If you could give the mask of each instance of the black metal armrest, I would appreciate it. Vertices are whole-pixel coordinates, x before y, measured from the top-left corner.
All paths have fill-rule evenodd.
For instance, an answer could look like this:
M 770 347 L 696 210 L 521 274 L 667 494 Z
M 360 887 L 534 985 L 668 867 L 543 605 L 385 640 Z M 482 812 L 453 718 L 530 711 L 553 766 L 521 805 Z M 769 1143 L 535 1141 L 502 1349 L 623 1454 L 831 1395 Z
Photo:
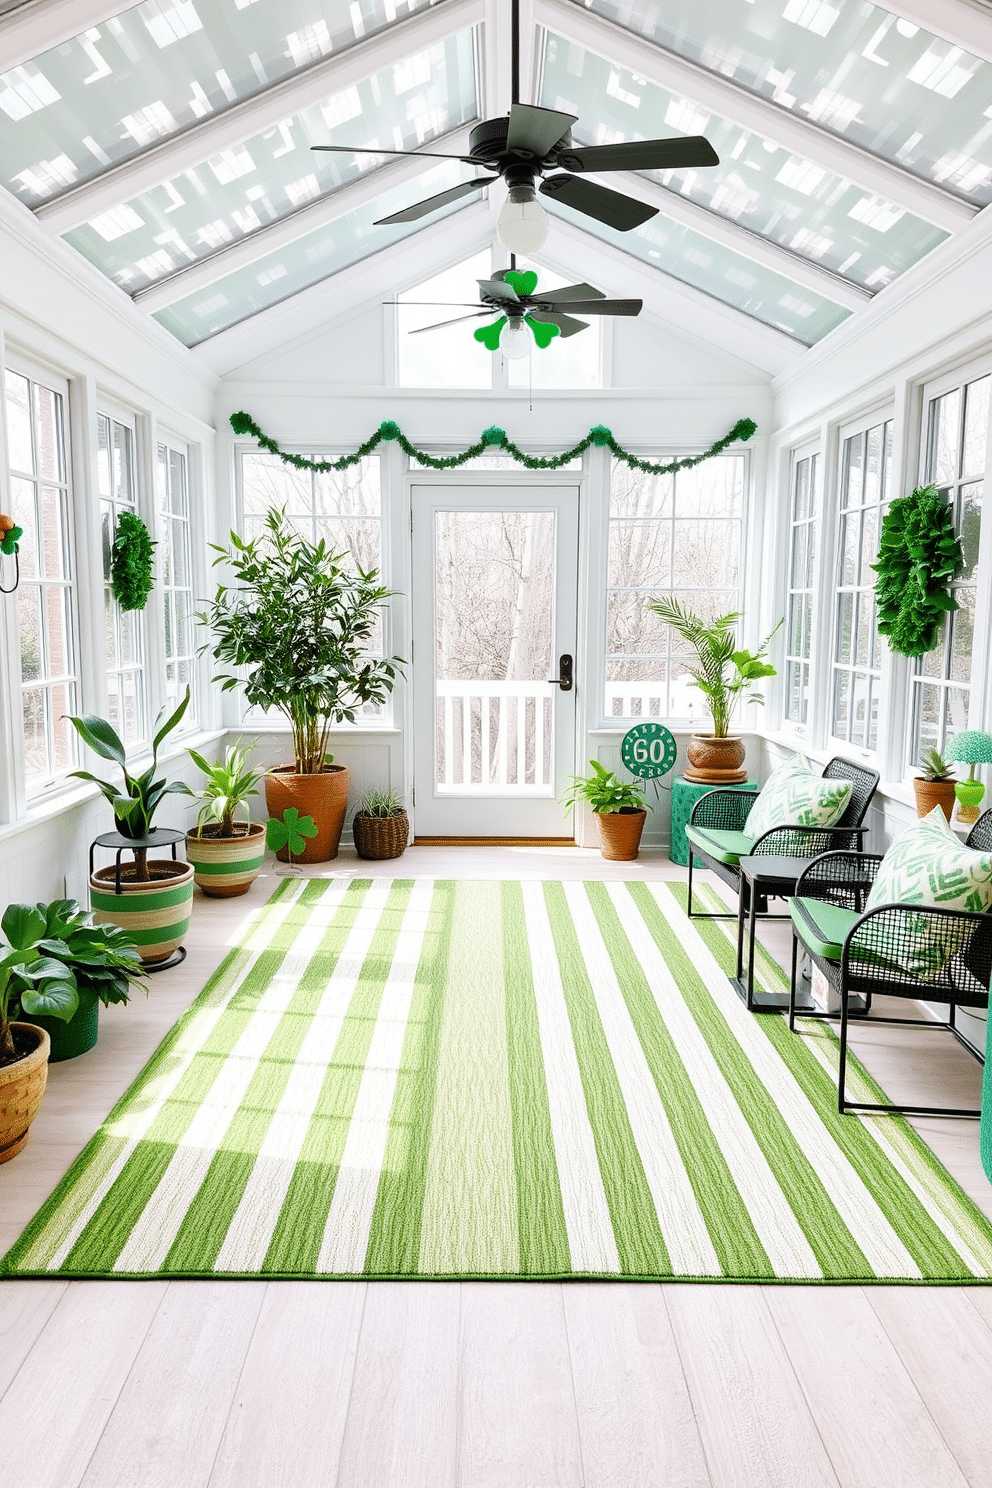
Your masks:
M 959 1002 L 976 1007 L 986 1004 L 992 971 L 992 917 L 988 913 L 917 903 L 890 903 L 865 912 L 851 928 L 844 942 L 841 964 L 844 978 L 863 987 L 866 983 L 885 984 L 886 990 L 927 1000 Z
M 724 830 L 741 831 L 757 797 L 757 791 L 716 788 L 702 796 L 694 803 L 688 824 L 698 827 Z
M 825 827 L 790 824 L 771 828 L 756 839 L 750 849 L 750 855 L 771 855 L 801 857 L 817 856 L 830 851 L 860 850 L 862 837 L 869 829 L 865 827 Z
M 829 851 L 820 855 L 800 874 L 796 882 L 795 897 L 826 901 L 860 911 L 864 905 L 864 900 L 876 877 L 883 856 L 849 851 Z

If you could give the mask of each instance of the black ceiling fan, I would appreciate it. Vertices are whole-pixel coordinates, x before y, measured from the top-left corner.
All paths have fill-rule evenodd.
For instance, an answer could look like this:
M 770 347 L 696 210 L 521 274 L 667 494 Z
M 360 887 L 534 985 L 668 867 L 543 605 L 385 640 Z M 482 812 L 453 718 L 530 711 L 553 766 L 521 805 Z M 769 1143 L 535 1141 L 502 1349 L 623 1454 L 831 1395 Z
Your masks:
M 450 155 L 427 151 L 397 151 L 335 145 L 314 145 L 313 150 L 454 159 L 491 172 L 436 194 L 375 222 L 375 226 L 413 222 L 503 178 L 510 194 L 497 223 L 497 233 L 506 247 L 516 252 L 533 252 L 542 245 L 547 232 L 547 220 L 537 200 L 537 192 L 620 231 L 630 231 L 657 213 L 657 208 L 584 178 L 585 173 L 675 169 L 719 164 L 719 158 L 705 136 L 686 136 L 575 148 L 571 142 L 571 126 L 577 122 L 576 115 L 519 103 L 519 0 L 512 0 L 512 103 L 508 116 L 482 121 L 471 130 L 468 155 Z
M 465 321 L 500 316 L 492 326 L 478 328 L 475 338 L 494 351 L 498 345 L 506 349 L 506 338 L 500 336 L 506 319 L 514 335 L 520 330 L 520 321 L 526 321 L 539 347 L 546 347 L 553 336 L 569 337 L 587 328 L 587 322 L 576 316 L 638 316 L 643 304 L 642 299 L 611 299 L 585 282 L 537 292 L 537 275 L 532 271 L 523 274 L 513 269 L 495 273 L 490 280 L 478 280 L 481 306 L 469 314 L 418 328 L 410 334 L 417 334 Z

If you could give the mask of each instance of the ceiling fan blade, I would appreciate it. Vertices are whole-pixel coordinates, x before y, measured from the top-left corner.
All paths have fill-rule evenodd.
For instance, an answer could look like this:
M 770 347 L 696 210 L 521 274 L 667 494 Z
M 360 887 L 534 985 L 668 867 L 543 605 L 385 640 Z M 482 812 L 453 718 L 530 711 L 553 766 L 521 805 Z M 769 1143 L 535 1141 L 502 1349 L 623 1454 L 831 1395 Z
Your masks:
M 719 164 L 719 158 L 709 141 L 704 136 L 677 136 L 669 139 L 622 142 L 567 151 L 559 159 L 559 165 L 569 172 L 672 169 L 694 166 L 713 166 Z
M 604 298 L 603 294 L 587 283 L 579 283 L 536 294 L 532 297 L 542 303 L 566 303 L 571 301 Z
M 507 304 L 520 304 L 520 298 L 513 286 L 502 280 L 493 279 L 491 280 L 478 280 L 480 291 L 485 297 Z
M 465 182 L 376 221 L 373 225 L 390 225 L 415 221 L 490 184 L 493 178 L 486 177 Z
M 540 321 L 549 321 L 558 326 L 562 338 L 567 338 L 587 328 L 587 323 L 573 318 L 563 313 L 552 313 L 536 311 L 530 311 L 530 318 Z
M 382 148 L 348 146 L 324 144 L 325 145 L 311 145 L 310 150 L 315 151 L 353 154 L 358 153 L 411 157 L 421 157 L 455 160 L 478 167 L 479 161 L 471 157 L 420 150 L 412 151 L 393 150 Z
M 604 297 L 596 300 L 569 302 L 569 311 L 582 315 L 637 316 L 644 305 L 642 299 L 608 299 Z M 551 315 L 557 313 L 552 310 Z
M 542 194 L 563 202 L 577 211 L 594 218 L 621 232 L 632 230 L 656 214 L 658 209 L 593 182 L 579 179 L 572 175 L 562 174 L 545 179 L 539 189 Z
M 543 159 L 577 120 L 578 116 L 514 102 L 510 109 L 506 150 L 518 150 L 527 152 L 537 159 Z
M 427 326 L 416 328 L 407 334 L 417 334 L 473 319 L 490 317 L 495 313 L 490 309 L 476 311 L 472 314 L 454 318 Z

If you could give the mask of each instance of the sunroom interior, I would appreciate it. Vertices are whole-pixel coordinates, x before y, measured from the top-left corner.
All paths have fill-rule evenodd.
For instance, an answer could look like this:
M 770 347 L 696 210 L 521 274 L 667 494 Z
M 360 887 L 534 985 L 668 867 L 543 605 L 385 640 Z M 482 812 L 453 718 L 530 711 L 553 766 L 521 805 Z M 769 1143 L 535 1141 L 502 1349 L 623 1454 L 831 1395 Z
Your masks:
M 708 713 L 677 637 L 646 605 L 666 593 L 708 617 L 739 611 L 738 644 L 767 652 L 775 671 L 737 719 L 753 783 L 801 752 L 816 770 L 837 754 L 878 774 L 863 847 L 880 855 L 917 819 L 913 782 L 922 754 L 969 730 L 992 735 L 992 523 L 981 521 L 992 435 L 992 10 L 988 0 L 706 0 L 687 6 L 619 0 L 142 0 L 0 0 L 0 507 L 21 529 L 18 554 L 0 559 L 0 905 L 88 898 L 91 843 L 113 825 L 107 802 L 72 771 L 94 767 L 66 716 L 108 718 L 140 765 L 160 712 L 191 692 L 188 713 L 158 755 L 167 779 L 200 786 L 191 756 L 250 741 L 260 768 L 286 759 L 286 722 L 220 687 L 200 613 L 218 585 L 217 550 L 260 534 L 269 508 L 285 509 L 297 531 L 378 571 L 391 592 L 374 646 L 405 659 L 389 698 L 332 729 L 329 748 L 350 771 L 349 818 L 330 876 L 360 873 L 348 822 L 367 789 L 395 790 L 410 816 L 409 877 L 563 879 L 602 872 L 595 816 L 561 807 L 567 779 L 594 760 L 621 773 L 623 736 L 643 720 L 663 723 L 677 744 L 675 770 L 652 786 L 641 852 L 627 876 L 671 876 L 672 783 Z M 992 1301 L 980 1287 L 869 1290 L 666 1286 L 664 1325 L 643 1283 L 451 1283 L 461 1299 L 409 1282 L 321 1283 L 338 1295 L 245 1301 L 247 1281 L 126 1283 L 0 1282 L 9 1351 L 0 1361 L 1 1464 L 39 1453 L 12 1482 L 275 1484 L 290 1461 L 301 1484 L 644 1484 L 988 1482 Z M 572 115 L 575 147 L 702 134 L 720 163 L 604 176 L 654 214 L 627 232 L 545 195 L 546 241 L 513 257 L 496 232 L 508 190 L 500 178 L 467 190 L 471 129 L 522 102 Z M 155 980 L 146 1011 L 110 1009 L 90 1073 L 53 1066 L 49 1094 L 72 1119 L 39 1131 L 1 1175 L 3 1248 L 12 1243 L 236 938 L 245 905 L 197 900 L 186 965 Z M 888 504 L 929 484 L 949 507 L 962 555 L 937 643 L 921 657 L 901 656 L 878 631 L 873 565 Z M 478 340 L 478 286 L 514 267 L 550 291 L 578 283 L 643 305 L 515 357 Z M 556 514 L 542 580 L 552 628 L 520 666 L 499 630 L 505 559 L 526 510 Z M 925 1061 L 913 1034 L 878 1037 L 872 1073 L 980 1094 L 987 1015 L 959 1009 L 960 1044 Z M 121 610 L 110 587 L 109 542 L 123 511 L 141 516 L 156 542 L 153 591 L 141 613 Z M 986 1216 L 992 1213 L 976 1122 L 924 1119 L 915 1125 Z M 303 1445 L 285 1446 L 294 1407 L 269 1368 L 327 1391 L 329 1425 L 298 1419 Z M 73 1401 L 63 1429 L 24 1408 L 47 1369 Z M 562 653 L 574 656 L 574 688 L 556 701 L 553 746 L 541 702 Z M 497 762 L 486 718 L 512 696 L 519 741 Z M 852 1353 L 867 1361 L 873 1407 L 848 1411 Z M 178 794 L 162 804 L 159 824 L 185 831 L 196 810 Z M 91 1390 L 84 1377 L 109 1317 L 112 1359 Z M 211 1418 L 171 1411 L 157 1397 L 195 1389 Z M 378 219 L 450 191 L 436 212 L 382 227 Z M 787 933 L 769 924 L 758 936 L 788 972 Z M 379 431 L 372 451 L 343 470 L 309 468 L 351 455 Z M 272 862 L 246 903 L 260 905 L 279 883 Z M 246 1400 L 267 1426 L 236 1424 Z M 298 1356 L 278 1312 L 293 1309 Z M 132 1437 L 145 1476 L 127 1477 Z

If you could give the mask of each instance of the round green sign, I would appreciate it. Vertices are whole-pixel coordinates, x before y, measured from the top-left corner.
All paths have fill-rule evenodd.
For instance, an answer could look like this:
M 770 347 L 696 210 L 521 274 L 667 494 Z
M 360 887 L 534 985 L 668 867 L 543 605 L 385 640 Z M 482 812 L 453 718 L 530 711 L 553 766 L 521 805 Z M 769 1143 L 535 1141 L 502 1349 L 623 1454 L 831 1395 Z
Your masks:
M 639 724 L 629 730 L 623 739 L 621 746 L 621 757 L 624 764 L 631 773 L 643 779 L 657 778 L 669 772 L 676 762 L 677 746 L 674 736 L 664 725 L 652 721 Z

